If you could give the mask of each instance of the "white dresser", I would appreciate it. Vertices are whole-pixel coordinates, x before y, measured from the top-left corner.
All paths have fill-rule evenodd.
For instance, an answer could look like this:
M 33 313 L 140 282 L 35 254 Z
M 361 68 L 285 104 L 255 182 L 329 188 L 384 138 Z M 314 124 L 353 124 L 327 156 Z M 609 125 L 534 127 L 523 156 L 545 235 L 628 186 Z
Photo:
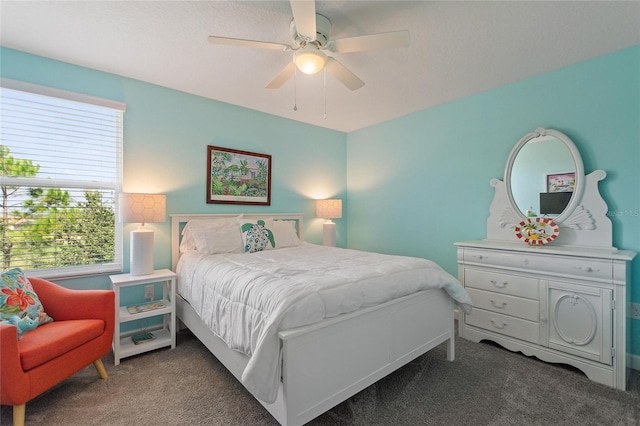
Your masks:
M 626 312 L 630 297 L 630 263 L 637 253 L 615 248 L 612 243 L 613 226 L 607 204 L 599 193 L 598 183 L 607 177 L 603 170 L 595 170 L 586 176 L 579 150 L 568 136 L 556 130 L 539 128 L 519 140 L 508 157 L 503 180 L 493 179 L 489 182 L 495 189 L 494 199 L 490 205 L 486 240 L 456 242 L 459 279 L 471 296 L 474 307 L 470 314 L 459 313 L 459 333 L 461 337 L 477 342 L 491 340 L 512 351 L 518 351 L 548 362 L 569 364 L 583 371 L 591 380 L 624 390 L 627 382 L 629 361 L 627 351 L 630 346 L 630 320 Z
M 582 249 L 553 246 L 530 247 L 521 243 L 485 241 L 457 242 L 458 250 L 459 278 L 471 296 L 474 306 L 470 315 L 461 314 L 459 332 L 461 337 L 478 342 L 485 339 L 497 342 L 508 349 L 537 357 L 545 361 L 569 364 L 583 371 L 591 380 L 624 390 L 626 385 L 626 288 L 629 278 L 629 264 L 636 253 L 620 250 Z

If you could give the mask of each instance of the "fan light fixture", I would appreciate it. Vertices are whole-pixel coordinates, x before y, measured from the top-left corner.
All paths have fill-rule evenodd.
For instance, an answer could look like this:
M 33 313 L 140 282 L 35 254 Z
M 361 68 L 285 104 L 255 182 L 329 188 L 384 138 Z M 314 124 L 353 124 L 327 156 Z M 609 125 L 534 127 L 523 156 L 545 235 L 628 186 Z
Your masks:
M 292 59 L 267 85 L 267 89 L 278 89 L 292 77 L 296 75 L 298 70 L 306 74 L 314 74 L 324 69 L 329 74 L 335 78 L 348 89 L 353 91 L 362 88 L 365 83 L 334 57 L 325 55 L 324 51 L 336 53 L 362 52 L 389 48 L 408 47 L 410 43 L 410 32 L 405 30 L 377 33 L 337 39 L 331 39 L 331 22 L 326 16 L 316 13 L 316 0 L 289 0 L 293 17 L 289 25 L 293 44 L 237 38 L 231 38 L 214 35 L 208 36 L 208 41 L 213 44 L 265 49 L 283 52 L 294 52 Z
M 294 62 L 298 69 L 304 73 L 309 74 L 314 74 L 323 69 L 327 61 L 327 56 L 322 52 L 313 47 L 306 47 L 295 54 Z

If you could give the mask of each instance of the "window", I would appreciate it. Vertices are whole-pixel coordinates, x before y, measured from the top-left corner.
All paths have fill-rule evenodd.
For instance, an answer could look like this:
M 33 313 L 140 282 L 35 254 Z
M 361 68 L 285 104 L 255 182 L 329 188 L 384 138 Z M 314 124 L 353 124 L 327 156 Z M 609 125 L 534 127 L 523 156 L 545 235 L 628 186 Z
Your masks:
M 122 267 L 122 237 L 121 226 L 116 220 L 117 195 L 122 186 L 122 126 L 124 105 L 116 102 L 3 79 L 0 89 L 0 199 L 2 203 L 0 237 L 4 270 L 19 267 L 33 276 L 51 277 L 63 277 L 120 271 Z

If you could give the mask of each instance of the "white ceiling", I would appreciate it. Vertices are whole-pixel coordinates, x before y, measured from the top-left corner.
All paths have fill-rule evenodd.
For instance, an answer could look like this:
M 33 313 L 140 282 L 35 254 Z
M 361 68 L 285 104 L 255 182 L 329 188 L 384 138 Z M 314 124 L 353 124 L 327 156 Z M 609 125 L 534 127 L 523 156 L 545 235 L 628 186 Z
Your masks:
M 517 1 L 503 2 L 481 1 L 316 1 L 316 10 L 332 21 L 332 39 L 405 29 L 411 33 L 411 47 L 333 55 L 367 84 L 357 91 L 349 91 L 330 76 L 326 77 L 326 119 L 324 115 L 323 72 L 309 77 L 300 73 L 277 90 L 265 89 L 266 85 L 291 59 L 293 53 L 209 44 L 207 35 L 243 38 L 292 44 L 288 25 L 292 17 L 289 1 L 2 1 L 0 5 L 0 44 L 7 47 L 132 78 L 307 123 L 348 132 L 618 50 L 640 43 L 640 2 L 604 1 Z M 297 111 L 293 111 L 295 87 L 297 85 Z

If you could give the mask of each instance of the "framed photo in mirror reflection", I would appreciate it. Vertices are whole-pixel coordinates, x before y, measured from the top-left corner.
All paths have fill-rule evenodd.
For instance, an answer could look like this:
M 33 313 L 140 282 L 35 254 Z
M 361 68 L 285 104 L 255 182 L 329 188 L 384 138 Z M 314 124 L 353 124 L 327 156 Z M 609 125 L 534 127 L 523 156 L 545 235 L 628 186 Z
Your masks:
M 574 192 L 576 179 L 575 178 L 575 172 L 565 172 L 561 173 L 546 174 L 547 191 L 548 193 L 567 192 Z

